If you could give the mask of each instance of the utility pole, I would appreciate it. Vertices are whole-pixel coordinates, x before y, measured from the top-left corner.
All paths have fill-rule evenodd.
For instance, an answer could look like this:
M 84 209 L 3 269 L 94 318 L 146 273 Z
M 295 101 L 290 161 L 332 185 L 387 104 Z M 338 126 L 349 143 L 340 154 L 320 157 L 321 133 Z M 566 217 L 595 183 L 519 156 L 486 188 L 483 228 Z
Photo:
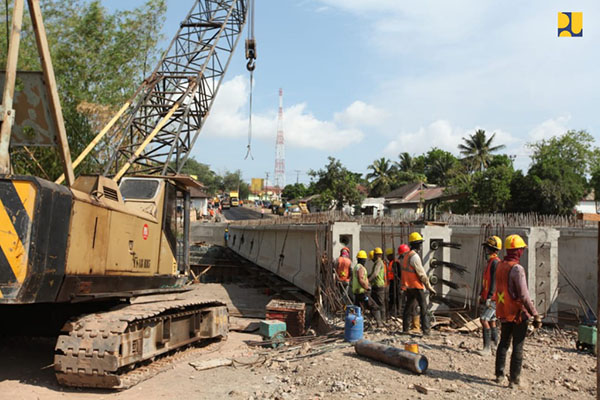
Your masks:
M 264 187 L 265 199 L 267 196 L 267 190 L 268 186 L 269 172 L 265 172 L 265 176 Z
M 301 170 L 294 170 L 294 173 L 295 171 L 297 175 L 296 184 L 300 183 L 299 182 L 299 175 L 301 172 Z
M 283 89 L 279 88 L 279 101 L 278 122 L 277 129 L 276 152 L 276 156 L 274 174 L 274 178 L 275 182 L 274 186 L 282 190 L 285 186 L 285 147 L 284 142 L 283 119 Z

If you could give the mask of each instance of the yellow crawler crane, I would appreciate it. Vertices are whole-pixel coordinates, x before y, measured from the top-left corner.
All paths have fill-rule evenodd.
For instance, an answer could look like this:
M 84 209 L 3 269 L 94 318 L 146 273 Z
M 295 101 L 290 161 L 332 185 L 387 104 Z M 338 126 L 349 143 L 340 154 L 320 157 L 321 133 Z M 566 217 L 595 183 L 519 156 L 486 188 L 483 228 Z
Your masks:
M 189 188 L 200 185 L 191 178 L 179 174 L 208 114 L 248 14 L 248 1 L 196 1 L 157 68 L 81 155 L 72 164 L 45 32 L 38 0 L 28 0 L 45 79 L 25 77 L 26 96 L 15 92 L 16 69 L 25 0 L 15 0 L 1 111 L 0 154 L 0 310 L 4 330 L 14 333 L 60 333 L 56 346 L 54 365 L 58 381 L 64 385 L 124 389 L 146 377 L 133 368 L 155 357 L 203 339 L 226 338 L 228 331 L 228 313 L 225 304 L 204 297 L 202 292 L 189 287 Z M 32 176 L 18 176 L 11 173 L 9 146 L 20 145 L 23 125 L 27 126 L 32 93 L 39 95 L 37 104 L 44 104 L 45 112 L 32 114 L 48 117 L 49 130 L 35 133 L 44 141 L 56 143 L 65 174 L 55 182 Z M 75 177 L 74 168 L 101 143 L 108 143 L 115 150 L 102 175 Z M 255 47 L 253 39 L 246 42 L 249 70 L 254 69 Z

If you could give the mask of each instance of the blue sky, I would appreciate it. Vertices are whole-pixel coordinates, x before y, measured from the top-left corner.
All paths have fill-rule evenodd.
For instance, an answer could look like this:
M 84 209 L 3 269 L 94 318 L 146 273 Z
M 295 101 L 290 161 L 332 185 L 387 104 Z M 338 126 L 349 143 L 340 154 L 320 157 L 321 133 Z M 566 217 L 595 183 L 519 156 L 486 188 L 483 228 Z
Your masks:
M 242 46 L 238 48 L 209 118 L 193 152 L 194 156 L 217 171 L 242 169 L 246 180 L 270 173 L 273 177 L 279 87 L 284 88 L 284 130 L 286 134 L 286 178 L 288 183 L 296 181 L 296 170 L 300 170 L 300 181 L 308 182 L 306 171 L 323 167 L 329 155 L 338 158 L 352 171 L 365 172 L 372 161 L 383 156 L 396 160 L 401 151 L 419 155 L 434 146 L 456 153 L 461 138 L 480 128 L 496 133 L 497 143 L 507 145 L 506 152 L 516 156 L 516 167 L 526 170 L 529 164 L 527 143 L 561 133 L 569 129 L 587 129 L 596 139 L 600 139 L 600 71 L 600 2 L 540 0 L 522 1 L 463 0 L 413 1 L 391 0 L 256 0 L 255 31 L 258 48 L 258 59 L 255 73 L 252 160 L 244 160 L 246 146 L 249 86 Z M 583 11 L 583 38 L 557 38 L 557 15 L 559 11 Z M 167 20 L 162 32 L 170 40 L 193 1 L 168 0 Z M 136 7 L 143 0 L 103 0 L 109 8 Z

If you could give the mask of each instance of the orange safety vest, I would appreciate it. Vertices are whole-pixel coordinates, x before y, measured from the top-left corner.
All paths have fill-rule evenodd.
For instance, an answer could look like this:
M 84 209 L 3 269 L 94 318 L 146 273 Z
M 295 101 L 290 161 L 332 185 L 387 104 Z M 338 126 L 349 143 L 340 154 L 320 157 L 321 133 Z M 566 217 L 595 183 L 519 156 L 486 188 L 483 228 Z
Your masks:
M 389 285 L 390 282 L 394 280 L 394 273 L 393 266 L 396 261 L 395 259 L 390 261 L 389 261 L 387 265 L 386 266 L 386 286 Z
M 480 295 L 483 300 L 485 301 L 488 297 L 489 292 L 490 288 L 491 278 L 491 267 L 494 261 L 496 260 L 500 261 L 499 257 L 495 254 L 488 260 L 488 263 L 484 273 L 482 284 L 482 290 Z M 494 296 L 495 298 L 495 293 Z
M 337 275 L 339 280 L 343 282 L 349 282 L 350 280 L 350 276 L 351 260 L 348 258 L 341 256 L 338 258 L 337 271 L 336 269 Z
M 496 271 L 496 314 L 499 319 L 519 324 L 522 320 L 522 313 L 525 309 L 521 299 L 513 299 L 510 295 L 508 289 L 509 276 L 512 269 L 518 262 L 512 261 L 502 261 L 498 263 Z
M 411 289 L 418 289 L 423 290 L 424 286 L 416 272 L 414 266 L 410 265 L 410 258 L 417 253 L 415 251 L 411 251 L 405 255 L 403 261 L 401 269 L 402 270 L 401 277 L 402 282 L 402 286 Z

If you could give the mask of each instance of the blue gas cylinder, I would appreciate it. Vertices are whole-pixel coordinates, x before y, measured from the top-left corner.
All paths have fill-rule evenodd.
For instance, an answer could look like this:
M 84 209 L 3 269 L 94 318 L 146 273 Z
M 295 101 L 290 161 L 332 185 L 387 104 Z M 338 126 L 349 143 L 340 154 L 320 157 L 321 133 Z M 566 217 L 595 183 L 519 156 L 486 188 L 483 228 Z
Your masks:
M 361 313 L 361 308 L 357 306 L 348 305 L 346 308 L 345 323 L 345 329 L 344 336 L 345 340 L 352 343 L 362 339 L 363 337 L 364 319 Z

